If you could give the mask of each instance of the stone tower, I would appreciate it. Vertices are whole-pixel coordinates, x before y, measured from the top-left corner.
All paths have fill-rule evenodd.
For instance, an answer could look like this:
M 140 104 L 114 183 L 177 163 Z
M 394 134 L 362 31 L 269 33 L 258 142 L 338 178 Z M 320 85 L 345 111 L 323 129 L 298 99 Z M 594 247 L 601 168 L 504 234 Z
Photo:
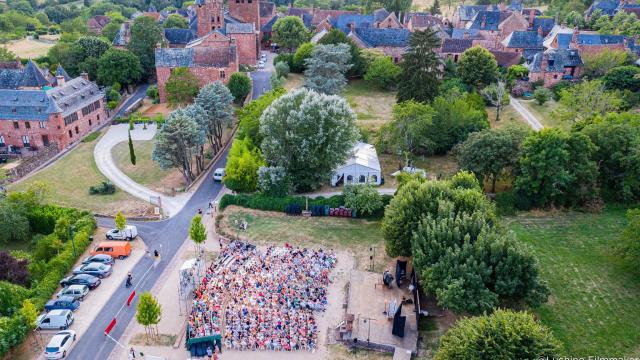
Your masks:
M 259 30 L 261 26 L 260 19 L 260 0 L 229 0 L 228 4 L 229 8 L 229 12 L 232 17 L 246 23 L 254 23 L 255 29 Z
M 224 4 L 222 0 L 196 0 L 197 23 L 198 27 L 197 32 L 197 36 L 200 37 L 204 36 L 213 30 L 219 29 L 223 29 L 225 25 L 224 22 Z

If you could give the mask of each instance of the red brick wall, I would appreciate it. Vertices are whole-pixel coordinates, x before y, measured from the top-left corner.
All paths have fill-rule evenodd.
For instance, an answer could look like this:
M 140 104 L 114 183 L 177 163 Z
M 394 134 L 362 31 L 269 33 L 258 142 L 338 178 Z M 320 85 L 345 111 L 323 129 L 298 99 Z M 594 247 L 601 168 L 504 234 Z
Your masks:
M 229 0 L 228 4 L 229 8 L 229 14 L 233 17 L 247 23 L 252 23 L 255 25 L 255 29 L 260 29 L 259 0 Z
M 564 72 L 544 72 L 546 73 L 539 72 L 529 73 L 529 82 L 535 82 L 540 80 L 544 80 L 544 87 L 550 87 L 562 81 L 562 77 L 565 75 L 571 75 L 571 70 L 566 68 Z M 573 77 L 580 77 L 581 73 L 581 69 L 579 67 L 574 70 Z
M 218 0 L 209 0 L 203 5 L 198 5 L 196 8 L 198 25 L 197 36 L 201 37 L 207 34 L 214 29 L 221 29 L 224 25 L 223 8 L 223 4 L 216 1 Z
M 231 75 L 239 70 L 237 63 L 233 63 L 225 68 L 203 67 L 195 67 L 189 68 L 189 71 L 197 77 L 199 81 L 199 86 L 200 88 L 210 83 L 217 81 L 222 81 L 223 83 L 227 83 Z M 165 67 L 157 67 L 156 70 L 160 100 L 164 104 L 167 100 L 165 85 L 171 73 L 171 68 Z M 221 71 L 224 71 L 224 78 L 221 78 Z
M 403 47 L 376 47 L 376 49 L 380 50 L 386 55 L 391 57 L 394 62 L 401 60 L 405 52 L 405 48 Z
M 392 13 L 385 19 L 377 24 L 377 27 L 382 29 L 387 28 L 392 28 L 396 29 L 403 28 L 403 27 L 399 22 L 393 13 Z
M 235 39 L 236 43 L 239 60 L 239 64 L 245 64 L 255 66 L 257 62 L 258 53 L 259 49 L 258 42 L 258 35 L 254 33 L 255 34 L 231 34 L 227 35 L 232 39 Z
M 101 104 L 100 108 L 85 116 L 82 115 L 81 109 L 77 110 L 78 116 L 78 120 L 66 126 L 60 114 L 51 114 L 48 120 L 44 122 L 44 128 L 40 128 L 40 122 L 36 120 L 32 121 L 17 121 L 19 125 L 18 129 L 14 129 L 14 120 L 8 120 L 0 119 L 0 135 L 4 136 L 5 143 L 8 145 L 23 147 L 22 136 L 29 135 L 30 145 L 37 148 L 41 148 L 44 146 L 43 139 L 43 135 L 47 136 L 50 144 L 58 142 L 58 146 L 61 150 L 85 136 L 107 120 L 104 100 L 100 100 Z M 26 128 L 26 122 L 30 123 L 30 129 Z M 71 132 L 71 138 L 69 135 L 69 129 Z

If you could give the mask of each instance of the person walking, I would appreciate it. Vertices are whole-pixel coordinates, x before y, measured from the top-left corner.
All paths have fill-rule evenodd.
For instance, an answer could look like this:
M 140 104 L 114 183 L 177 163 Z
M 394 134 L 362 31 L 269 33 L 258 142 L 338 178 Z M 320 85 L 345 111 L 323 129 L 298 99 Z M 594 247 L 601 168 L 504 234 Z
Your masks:
M 211 347 L 209 346 L 208 345 L 207 350 L 206 349 L 208 359 L 213 359 L 213 351 Z
M 128 355 L 128 359 L 131 360 L 136 359 L 135 351 L 134 351 L 133 347 L 131 347 Z

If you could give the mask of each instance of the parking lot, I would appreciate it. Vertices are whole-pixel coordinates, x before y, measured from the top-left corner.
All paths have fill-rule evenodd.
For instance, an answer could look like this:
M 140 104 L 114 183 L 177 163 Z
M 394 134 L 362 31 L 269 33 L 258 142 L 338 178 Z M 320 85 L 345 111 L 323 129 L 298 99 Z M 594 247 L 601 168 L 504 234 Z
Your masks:
M 125 286 L 126 277 L 128 273 L 138 261 L 141 258 L 145 255 L 145 244 L 139 237 L 131 241 L 132 251 L 130 256 L 123 260 L 116 260 L 113 266 L 113 272 L 110 276 L 103 279 L 101 284 L 95 290 L 91 290 L 84 300 L 80 302 L 80 307 L 73 313 L 74 317 L 74 323 L 68 328 L 75 331 L 78 339 L 79 339 L 119 286 Z M 79 259 L 75 266 L 79 266 L 84 258 L 90 256 L 90 251 L 102 241 L 106 240 L 104 235 L 109 229 L 103 228 L 99 228 L 94 236 L 94 242 Z M 44 348 L 50 340 L 59 330 L 39 330 L 42 337 L 38 359 L 45 359 L 43 354 Z M 135 311 L 134 308 L 128 311 Z M 28 358 L 35 358 L 31 356 Z M 71 353 L 73 348 L 72 344 Z

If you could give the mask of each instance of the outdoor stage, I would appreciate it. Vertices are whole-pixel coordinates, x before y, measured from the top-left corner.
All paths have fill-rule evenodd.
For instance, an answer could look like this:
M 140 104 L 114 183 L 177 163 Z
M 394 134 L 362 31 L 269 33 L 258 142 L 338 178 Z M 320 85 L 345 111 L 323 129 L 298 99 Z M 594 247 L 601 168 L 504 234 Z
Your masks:
M 363 271 L 353 270 L 351 273 L 345 321 L 341 331 L 341 338 L 344 343 L 353 345 L 356 338 L 359 347 L 367 347 L 392 352 L 397 348 L 406 349 L 416 355 L 417 351 L 418 328 L 416 315 L 414 311 L 414 304 L 403 305 L 401 315 L 406 317 L 406 322 L 403 339 L 392 334 L 393 320 L 393 314 L 390 316 L 384 315 L 386 299 L 387 307 L 396 300 L 398 306 L 401 306 L 402 299 L 413 299 L 413 295 L 408 289 L 409 279 L 405 279 L 403 286 L 400 290 L 394 280 L 391 290 L 382 283 L 382 274 Z

